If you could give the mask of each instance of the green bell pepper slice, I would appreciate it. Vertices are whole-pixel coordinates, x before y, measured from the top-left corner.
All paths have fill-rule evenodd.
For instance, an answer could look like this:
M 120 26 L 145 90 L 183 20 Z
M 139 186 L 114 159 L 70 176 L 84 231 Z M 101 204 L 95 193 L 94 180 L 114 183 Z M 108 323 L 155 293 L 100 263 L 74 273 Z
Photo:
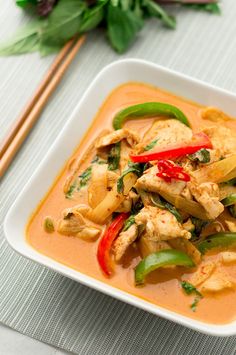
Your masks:
M 203 254 L 204 254 L 208 251 L 214 248 L 226 248 L 235 244 L 236 246 L 236 233 L 234 232 L 220 232 L 209 236 L 204 240 L 196 245 L 199 251 Z
M 172 249 L 167 249 L 152 253 L 145 258 L 141 260 L 135 269 L 135 285 L 142 285 L 144 282 L 146 276 L 151 272 L 161 267 L 165 266 L 174 265 L 179 266 L 194 267 L 195 265 L 191 258 L 184 252 Z
M 221 199 L 221 203 L 225 206 L 229 206 L 232 205 L 236 203 L 236 193 L 233 193 L 229 195 L 222 200 Z
M 165 116 L 177 119 L 185 125 L 190 126 L 190 124 L 187 118 L 181 110 L 174 106 L 169 104 L 158 102 L 148 102 L 131 106 L 130 106 L 118 112 L 115 116 L 113 120 L 113 128 L 116 130 L 121 129 L 125 121 L 132 119 L 157 116 L 158 115 Z

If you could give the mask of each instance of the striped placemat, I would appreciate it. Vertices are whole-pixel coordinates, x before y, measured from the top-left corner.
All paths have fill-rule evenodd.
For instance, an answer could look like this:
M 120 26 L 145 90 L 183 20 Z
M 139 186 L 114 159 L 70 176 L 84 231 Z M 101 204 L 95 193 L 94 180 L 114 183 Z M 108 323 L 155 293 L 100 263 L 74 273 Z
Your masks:
M 236 337 L 220 338 L 203 335 L 152 315 L 92 290 L 25 259 L 13 252 L 4 239 L 3 230 L 1 225 L 0 240 L 0 321 L 9 326 L 27 335 L 79 354 L 123 354 L 200 355 L 236 354 Z M 139 39 L 128 53 L 121 57 L 130 57 L 143 58 L 201 79 L 232 91 L 236 91 L 236 2 L 232 0 L 225 0 L 222 5 L 224 10 L 222 17 L 189 11 L 178 11 L 178 29 L 174 31 L 163 29 L 156 21 L 151 21 L 141 34 Z M 107 45 L 102 31 L 91 35 L 52 99 L 3 180 L 0 189 L 1 202 L 0 206 L 1 222 L 15 199 L 51 146 L 80 97 L 96 74 L 106 65 L 119 57 Z M 40 60 L 37 54 L 18 57 L 0 59 L 0 128 L 1 139 L 40 81 L 52 58 Z M 12 2 L 1 2 L 0 21 L 0 39 L 9 34 L 20 23 L 26 21 Z

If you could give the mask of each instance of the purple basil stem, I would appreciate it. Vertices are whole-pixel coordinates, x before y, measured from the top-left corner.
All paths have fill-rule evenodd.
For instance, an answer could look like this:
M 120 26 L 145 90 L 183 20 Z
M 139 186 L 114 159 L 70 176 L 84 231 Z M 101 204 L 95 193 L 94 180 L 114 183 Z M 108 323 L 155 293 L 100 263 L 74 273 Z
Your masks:
M 58 0 L 38 0 L 37 9 L 39 15 L 42 16 L 47 16 L 52 10 L 57 1 Z

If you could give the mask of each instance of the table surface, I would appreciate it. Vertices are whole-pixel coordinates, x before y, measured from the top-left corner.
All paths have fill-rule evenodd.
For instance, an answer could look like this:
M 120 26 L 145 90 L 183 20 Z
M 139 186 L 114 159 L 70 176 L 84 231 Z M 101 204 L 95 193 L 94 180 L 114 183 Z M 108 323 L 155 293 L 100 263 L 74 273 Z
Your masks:
M 176 31 L 169 31 L 162 28 L 156 21 L 150 21 L 140 35 L 139 39 L 125 55 L 118 57 L 107 44 L 102 30 L 91 34 L 66 75 L 44 111 L 39 121 L 14 161 L 3 182 L 1 195 L 3 199 L 1 222 L 10 206 L 54 141 L 82 94 L 96 74 L 107 64 L 117 59 L 132 57 L 146 59 L 235 92 L 236 88 L 236 23 L 235 18 L 236 4 L 234 0 L 223 0 L 224 13 L 221 17 L 190 11 L 174 10 L 178 17 L 178 27 Z M 163 354 L 200 354 L 215 355 L 214 346 L 217 347 L 217 354 L 231 355 L 235 353 L 236 347 L 232 340 L 221 340 L 200 335 L 184 328 L 154 317 L 143 312 L 109 299 L 104 296 L 97 296 L 95 291 L 90 292 L 81 286 L 82 293 L 94 298 L 99 297 L 99 301 L 108 313 L 115 307 L 120 310 L 120 319 L 115 312 L 113 320 L 109 319 L 107 328 L 104 317 L 103 328 L 111 330 L 109 335 L 99 332 L 100 322 L 95 320 L 89 335 L 83 329 L 78 336 L 80 345 L 73 341 L 69 344 L 52 331 L 52 337 L 48 336 L 49 323 L 45 332 L 42 319 L 38 322 L 36 313 L 32 319 L 34 297 L 32 305 L 17 306 L 14 302 L 0 296 L 0 318 L 4 323 L 39 339 L 53 343 L 81 354 L 100 354 L 105 353 L 122 354 L 142 353 L 144 344 L 139 343 L 140 334 L 144 334 L 148 339 L 148 344 Z M 1 121 L 0 139 L 3 137 L 36 88 L 54 57 L 40 59 L 37 53 L 18 57 L 0 58 L 0 93 Z M 69 353 L 29 338 L 0 324 L 0 355 L 33 354 L 58 355 Z M 13 1 L 0 0 L 0 35 L 1 41 L 27 20 L 16 7 Z M 18 257 L 17 262 L 18 270 L 23 273 L 30 279 L 31 275 L 26 273 L 28 264 L 38 276 L 37 283 L 47 281 L 49 286 L 58 287 L 65 284 L 79 296 L 79 286 L 58 278 L 53 273 L 23 261 Z M 3 240 L 3 234 L 1 231 L 0 249 L 6 263 L 9 254 L 8 270 L 11 280 L 3 272 L 0 281 L 0 286 L 4 284 L 6 294 L 11 291 L 14 295 L 14 286 L 23 281 L 20 275 L 11 274 L 11 260 L 13 253 Z M 126 312 L 139 320 L 133 339 L 125 330 L 129 327 Z M 68 319 L 67 333 L 81 330 L 73 327 Z M 25 295 L 17 288 L 16 303 Z M 89 302 L 88 306 L 97 313 L 97 306 Z M 115 344 L 116 332 L 122 344 Z M 50 301 L 46 299 L 47 295 L 39 295 L 43 302 Z M 156 333 L 164 339 L 160 344 L 159 338 L 155 339 Z M 169 341 L 170 333 L 174 338 L 174 342 Z M 104 348 L 100 345 L 105 335 Z M 59 328 L 61 318 L 55 324 Z M 31 285 L 33 291 L 35 286 L 38 293 L 37 285 Z M 90 345 L 86 341 L 89 336 Z M 35 154 L 32 160 L 32 150 Z M 32 328 L 37 328 L 36 334 Z M 159 325 L 155 328 L 155 321 Z M 146 328 L 151 324 L 150 330 Z M 198 341 L 198 346 L 193 345 Z M 90 315 L 85 313 L 86 318 Z

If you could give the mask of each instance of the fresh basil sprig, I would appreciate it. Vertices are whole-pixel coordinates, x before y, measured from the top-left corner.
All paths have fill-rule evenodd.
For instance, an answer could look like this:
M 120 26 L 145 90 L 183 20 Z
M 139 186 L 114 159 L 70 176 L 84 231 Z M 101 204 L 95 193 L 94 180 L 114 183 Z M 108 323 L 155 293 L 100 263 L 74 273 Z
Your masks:
M 165 0 L 60 0 L 16 0 L 16 4 L 23 9 L 33 8 L 35 17 L 38 17 L 37 21 L 33 20 L 31 24 L 17 33 L 11 40 L 0 46 L 0 55 L 9 55 L 27 53 L 39 51 L 42 56 L 48 55 L 59 50 L 67 41 L 75 35 L 79 35 L 89 31 L 101 25 L 107 30 L 108 39 L 113 48 L 119 53 L 125 52 L 132 44 L 143 27 L 146 20 L 151 17 L 155 17 L 159 19 L 163 25 L 171 29 L 176 28 L 176 21 L 174 17 L 168 14 L 164 8 Z M 193 0 L 190 4 L 183 0 L 166 1 L 171 4 L 177 4 L 218 14 L 221 11 L 216 1 L 208 0 L 203 4 L 199 4 L 199 1 Z

